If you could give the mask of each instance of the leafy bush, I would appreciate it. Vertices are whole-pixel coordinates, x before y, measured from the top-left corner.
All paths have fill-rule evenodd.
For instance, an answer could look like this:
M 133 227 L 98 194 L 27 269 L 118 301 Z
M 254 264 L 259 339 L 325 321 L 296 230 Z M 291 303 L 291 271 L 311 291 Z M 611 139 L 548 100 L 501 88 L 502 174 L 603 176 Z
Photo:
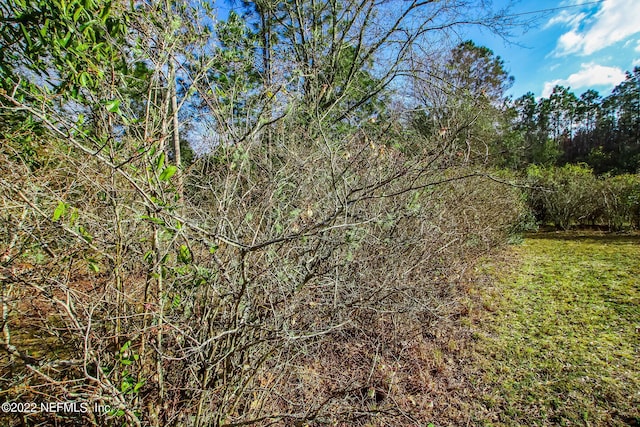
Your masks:
M 638 226 L 638 193 L 640 186 L 640 176 L 628 174 L 610 177 L 596 177 L 591 169 L 583 165 L 568 165 L 561 167 L 550 167 L 546 168 L 531 164 L 527 171 L 528 183 L 530 187 L 528 194 L 529 205 L 539 221 L 544 224 L 552 224 L 563 229 L 578 225 L 605 226 L 611 229 L 619 230 L 625 226 Z

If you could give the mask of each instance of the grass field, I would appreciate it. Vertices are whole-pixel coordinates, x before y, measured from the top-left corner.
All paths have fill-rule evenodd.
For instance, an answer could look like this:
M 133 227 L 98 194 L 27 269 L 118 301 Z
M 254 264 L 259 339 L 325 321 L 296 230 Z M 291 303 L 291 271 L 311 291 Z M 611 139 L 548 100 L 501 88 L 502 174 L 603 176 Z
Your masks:
M 495 279 L 491 288 L 481 291 L 482 308 L 479 313 L 477 343 L 473 346 L 474 372 L 470 377 L 474 389 L 478 390 L 477 401 L 479 418 L 474 420 L 478 425 L 509 426 L 565 425 L 570 426 L 640 426 L 640 237 L 596 234 L 562 233 L 541 233 L 527 237 L 522 245 L 510 248 L 508 259 L 486 266 L 486 272 Z

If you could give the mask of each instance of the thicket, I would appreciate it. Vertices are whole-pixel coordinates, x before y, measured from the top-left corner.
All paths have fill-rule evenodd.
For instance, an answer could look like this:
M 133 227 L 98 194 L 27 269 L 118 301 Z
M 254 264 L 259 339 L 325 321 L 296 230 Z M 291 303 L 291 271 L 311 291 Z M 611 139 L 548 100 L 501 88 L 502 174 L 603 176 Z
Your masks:
M 395 422 L 400 425 L 421 413 L 410 401 L 425 399 L 420 371 L 432 358 L 421 349 L 437 329 L 437 318 L 448 315 L 462 274 L 477 258 L 504 241 L 511 226 L 524 209 L 517 190 L 478 176 L 464 167 L 441 169 L 432 157 L 411 160 L 396 152 L 385 155 L 365 144 L 316 141 L 294 136 L 275 140 L 270 152 L 280 163 L 274 168 L 258 144 L 222 147 L 207 158 L 196 160 L 186 178 L 185 202 L 177 207 L 175 186 L 161 155 L 129 162 L 126 181 L 88 156 L 70 156 L 67 142 L 46 139 L 46 164 L 33 171 L 19 162 L 8 161 L 8 152 L 3 150 L 3 247 L 4 347 L 11 354 L 12 374 L 2 379 L 5 400 L 41 400 L 41 391 L 60 400 L 103 404 L 115 409 L 111 416 L 75 420 L 79 425 L 88 422 L 145 424 L 232 425 L 243 420 L 256 424 L 300 422 Z M 168 201 L 165 207 L 149 205 L 146 195 Z M 411 367 L 408 373 L 389 368 L 399 361 Z M 38 346 L 27 345 L 29 334 L 37 336 Z M 33 421 L 46 421 L 46 414 L 32 415 Z M 138 193 L 137 185 L 159 193 Z
M 263 2 L 242 4 L 245 12 L 217 22 L 208 2 L 9 1 L 1 4 L 0 108 L 3 131 L 0 148 L 0 201 L 2 400 L 99 404 L 111 409 L 105 413 L 42 413 L 5 416 L 8 423 L 56 423 L 62 418 L 65 425 L 187 425 L 424 424 L 429 421 L 432 355 L 425 350 L 439 319 L 449 314 L 461 276 L 479 257 L 504 240 L 526 211 L 519 188 L 503 184 L 475 155 L 483 152 L 480 139 L 467 130 L 477 119 L 458 95 L 444 103 L 450 110 L 447 131 L 415 129 L 405 114 L 392 108 L 390 84 L 400 77 L 420 47 L 432 46 L 442 30 L 466 21 L 498 26 L 499 17 L 460 1 L 454 6 L 437 2 Z M 196 156 L 186 159 L 185 136 L 202 141 Z M 493 103 L 482 100 L 482 107 L 491 112 Z
M 556 86 L 548 97 L 536 99 L 532 92 L 504 104 L 502 110 L 507 131 L 499 132 L 496 145 L 500 153 L 493 158 L 497 165 L 520 171 L 531 188 L 528 192 L 529 204 L 540 224 L 551 225 L 561 228 L 584 225 L 605 227 L 616 231 L 624 227 L 638 227 L 638 174 L 640 166 L 640 111 L 638 104 L 640 89 L 640 67 L 626 74 L 625 80 L 615 87 L 609 96 L 604 97 L 594 90 L 588 90 L 578 97 L 568 87 Z
M 620 230 L 626 227 L 640 227 L 640 179 L 639 175 L 627 174 L 612 176 L 596 176 L 590 168 L 585 165 L 568 165 L 561 167 L 543 167 L 532 165 L 526 170 L 529 188 L 528 196 L 529 204 L 539 223 L 566 229 L 572 226 L 604 226 L 612 230 Z

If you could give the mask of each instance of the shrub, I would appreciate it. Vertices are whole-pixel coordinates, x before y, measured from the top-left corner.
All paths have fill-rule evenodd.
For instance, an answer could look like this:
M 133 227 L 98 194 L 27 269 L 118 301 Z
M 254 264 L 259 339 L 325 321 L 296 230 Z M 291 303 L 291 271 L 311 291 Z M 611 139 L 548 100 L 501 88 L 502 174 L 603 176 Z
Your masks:
M 603 220 L 611 229 L 621 230 L 625 225 L 630 226 L 640 227 L 639 216 L 640 208 L 640 176 L 632 174 L 618 175 L 601 179 Z
M 551 224 L 564 229 L 577 225 L 604 226 L 617 231 L 625 226 L 638 226 L 638 196 L 639 180 L 638 175 L 627 175 L 596 177 L 591 170 L 583 165 L 566 165 L 562 167 L 551 167 L 545 168 L 533 165 L 526 170 L 530 188 L 528 195 L 529 205 L 541 224 Z
M 460 278 L 476 259 L 504 241 L 523 211 L 519 190 L 485 177 L 488 172 L 452 165 L 451 161 L 422 153 L 410 157 L 396 150 L 386 141 L 311 138 L 299 129 L 291 129 L 267 148 L 257 141 L 218 147 L 214 153 L 196 160 L 185 179 L 184 205 L 179 205 L 171 171 L 160 152 L 139 158 L 132 154 L 125 179 L 116 173 L 106 173 L 97 160 L 70 152 L 63 141 L 49 145 L 55 166 L 28 173 L 5 155 L 0 165 L 4 171 L 2 206 L 12 215 L 2 218 L 2 249 L 11 255 L 4 262 L 13 272 L 6 282 L 22 284 L 8 295 L 7 328 L 16 331 L 38 326 L 60 352 L 38 351 L 36 360 L 20 359 L 31 368 L 16 367 L 16 377 L 2 381 L 3 389 L 12 390 L 25 381 L 58 395 L 91 396 L 110 406 L 121 408 L 121 415 L 135 421 L 142 411 L 143 422 L 160 425 L 176 419 L 190 425 L 216 425 L 234 422 L 282 422 L 286 419 L 360 423 L 379 413 L 370 403 L 385 405 L 387 417 L 413 409 L 397 405 L 418 385 L 407 375 L 397 384 L 392 373 L 379 367 L 400 358 L 417 367 L 426 358 L 418 349 L 425 345 L 435 321 L 449 312 Z M 14 314 L 26 308 L 18 301 L 26 297 L 36 308 L 22 322 Z M 13 344 L 24 347 L 16 333 Z M 36 268 L 21 268 L 28 261 Z M 407 355 L 406 346 L 417 350 Z

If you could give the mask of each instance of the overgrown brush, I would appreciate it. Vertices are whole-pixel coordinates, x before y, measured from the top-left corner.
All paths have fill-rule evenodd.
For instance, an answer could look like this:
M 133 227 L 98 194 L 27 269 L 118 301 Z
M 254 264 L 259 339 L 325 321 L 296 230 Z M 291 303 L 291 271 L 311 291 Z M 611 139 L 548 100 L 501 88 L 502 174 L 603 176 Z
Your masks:
M 385 423 L 405 424 L 408 409 L 398 398 L 406 389 L 419 390 L 421 378 L 395 387 L 391 371 L 379 368 L 379 359 L 407 358 L 414 368 L 429 358 L 421 353 L 431 320 L 448 315 L 457 279 L 482 253 L 503 242 L 523 209 L 517 189 L 490 179 L 490 170 L 474 165 L 466 128 L 477 118 L 452 116 L 441 124 L 458 130 L 425 137 L 416 137 L 390 91 L 414 55 L 443 36 L 437 28 L 453 28 L 460 22 L 476 22 L 498 29 L 500 20 L 486 6 L 433 2 L 276 2 L 270 6 L 247 2 L 244 16 L 232 12 L 221 22 L 210 2 L 31 1 L 4 2 L 1 38 L 7 42 L 0 59 L 0 119 L 4 128 L 0 148 L 0 230 L 3 373 L 0 380 L 4 400 L 96 404 L 107 410 L 65 414 L 65 424 L 225 426 L 321 423 L 368 423 L 379 413 Z M 24 423 L 53 423 L 58 413 L 21 414 Z M 198 157 L 188 162 L 189 138 L 202 140 Z
M 125 180 L 114 171 L 103 174 L 99 163 L 66 154 L 68 145 L 61 141 L 49 146 L 48 157 L 57 158 L 56 167 L 31 171 L 5 156 L 3 185 L 5 266 L 6 328 L 17 332 L 28 325 L 17 313 L 28 309 L 30 325 L 38 325 L 54 348 L 64 349 L 64 358 L 52 350 L 27 356 L 19 340 L 12 340 L 21 367 L 2 384 L 13 400 L 21 384 L 48 390 L 50 394 L 94 401 L 113 408 L 112 416 L 124 416 L 145 423 L 208 425 L 305 421 L 370 422 L 376 415 L 391 421 L 412 408 L 397 406 L 411 386 L 416 399 L 422 399 L 414 380 L 398 371 L 398 385 L 380 361 L 404 358 L 409 365 L 421 364 L 425 354 L 404 352 L 427 344 L 436 319 L 450 314 L 459 277 L 481 255 L 504 241 L 513 223 L 523 212 L 518 190 L 486 178 L 478 170 L 431 157 L 407 156 L 397 149 L 370 141 L 283 138 L 271 147 L 268 157 L 259 143 L 224 146 L 194 162 L 187 177 L 184 205 L 178 205 L 173 183 L 159 153 L 153 162 L 131 161 Z M 29 300 L 42 309 L 36 312 L 24 305 Z M 138 193 L 136 187 L 154 189 L 155 193 Z M 157 210 L 152 210 L 148 200 L 156 200 Z
M 551 224 L 563 229 L 575 226 L 603 226 L 613 230 L 620 230 L 626 227 L 640 227 L 640 179 L 638 175 L 627 174 L 614 176 L 595 176 L 590 168 L 582 165 L 566 165 L 562 167 L 549 167 L 545 168 L 532 165 L 527 170 L 528 181 L 530 186 L 529 203 L 537 218 L 543 224 Z

